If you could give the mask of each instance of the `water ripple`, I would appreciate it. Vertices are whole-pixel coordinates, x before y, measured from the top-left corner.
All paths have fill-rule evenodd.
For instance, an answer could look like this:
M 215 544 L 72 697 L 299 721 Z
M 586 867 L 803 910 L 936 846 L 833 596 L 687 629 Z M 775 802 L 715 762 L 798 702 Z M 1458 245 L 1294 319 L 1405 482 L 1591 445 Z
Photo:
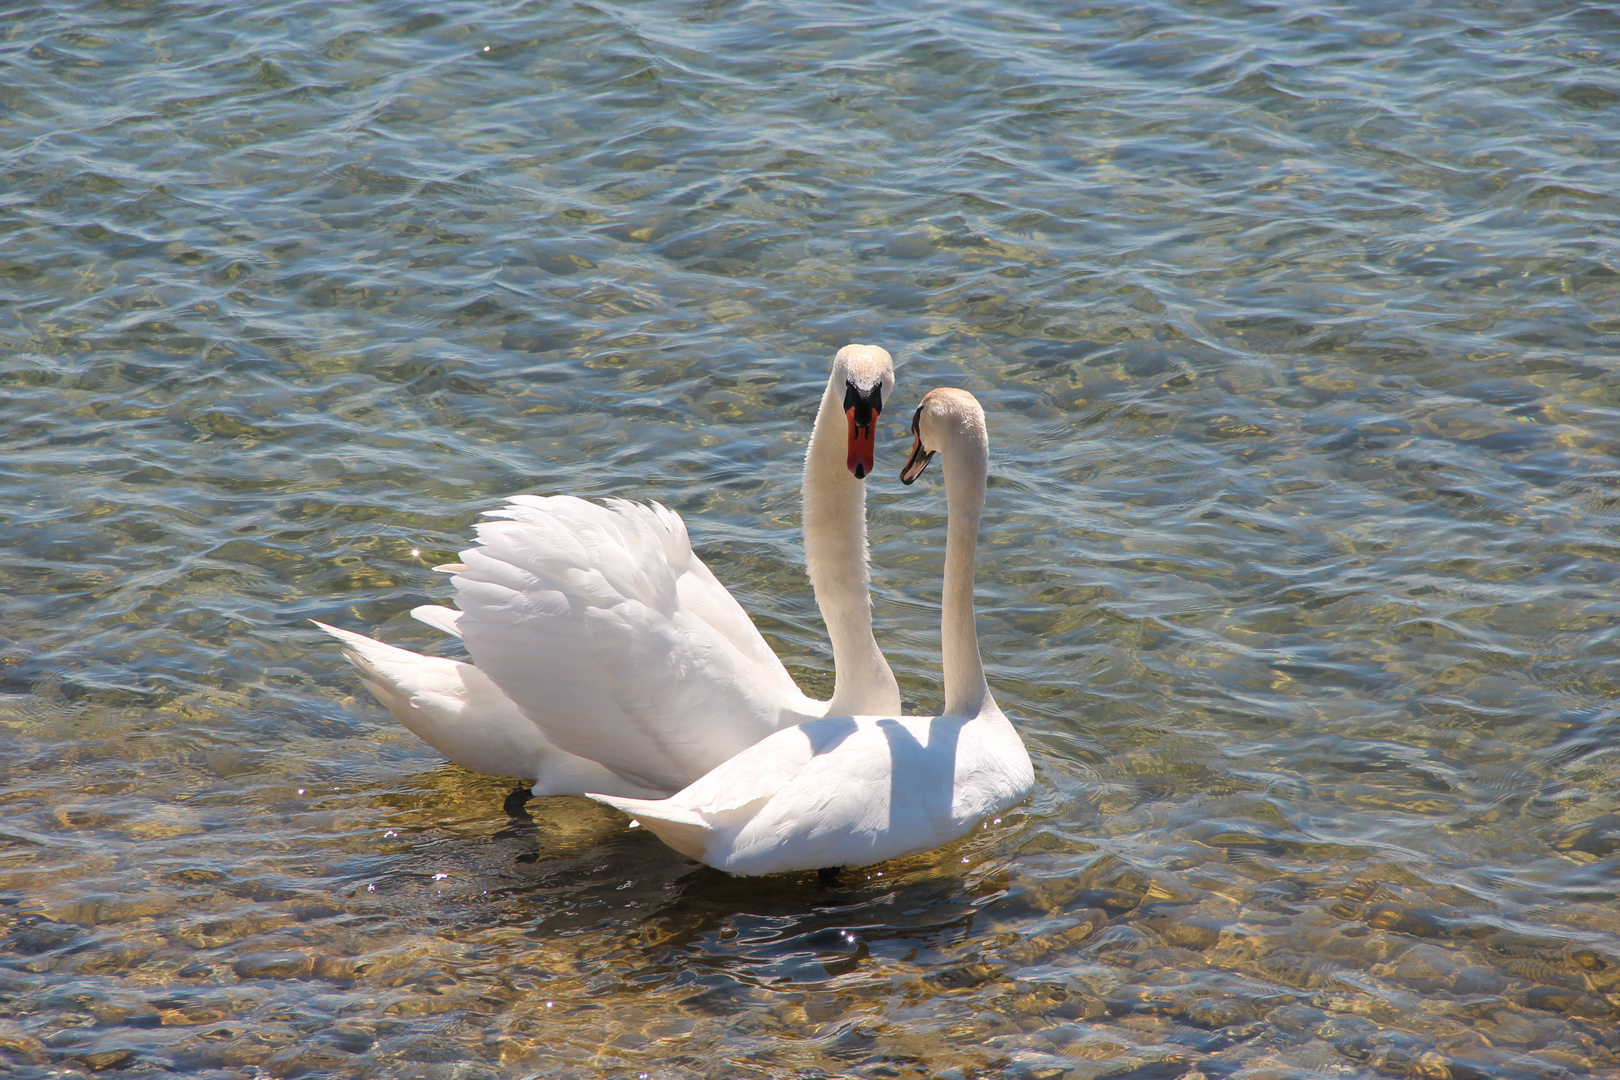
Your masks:
M 0 660 L 0 1063 L 20 1075 L 141 1068 L 211 1076 L 1004 1075 L 1606 1075 L 1620 1068 L 1615 683 L 1618 298 L 1614 19 L 1595 5 L 1297 7 L 1104 1 L 1069 11 L 1012 5 L 268 4 L 232 11 L 158 2 L 18 10 L 0 44 L 0 485 L 7 495 Z M 1036 796 L 957 845 L 824 882 L 734 880 L 693 866 L 603 809 L 556 798 L 503 814 L 509 783 L 450 768 L 378 709 L 304 619 L 331 619 L 415 648 L 454 650 L 407 612 L 447 598 L 443 575 L 483 508 L 523 490 L 658 499 L 688 515 L 694 542 L 809 691 L 827 693 L 829 660 L 802 568 L 796 487 L 802 445 L 831 351 L 852 340 L 889 346 L 901 373 L 879 452 L 900 454 L 910 405 L 931 385 L 966 385 L 986 403 L 994 447 L 978 592 L 986 666 L 1037 758 Z M 937 708 L 942 491 L 891 484 L 871 486 L 875 618 L 911 706 Z

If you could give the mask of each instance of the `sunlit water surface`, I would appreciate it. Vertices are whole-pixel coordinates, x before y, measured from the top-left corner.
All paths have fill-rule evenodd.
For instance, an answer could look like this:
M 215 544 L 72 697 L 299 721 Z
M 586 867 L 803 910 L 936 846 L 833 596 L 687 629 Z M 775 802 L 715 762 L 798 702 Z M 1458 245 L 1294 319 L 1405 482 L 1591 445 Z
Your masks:
M 23 1078 L 105 1070 L 215 1077 L 1544 1077 L 1620 1075 L 1620 596 L 1620 185 L 1620 22 L 1611 6 L 1570 3 L 522 3 L 126 2 L 14 7 L 0 23 L 0 1028 L 0 1071 Z M 687 861 L 593 803 L 536 799 L 527 821 L 502 809 L 513 783 L 450 767 L 373 703 L 310 617 L 455 654 L 407 610 L 450 595 L 431 565 L 456 558 L 481 510 L 522 491 L 658 499 L 686 514 L 695 543 L 810 691 L 827 691 L 829 658 L 801 565 L 797 484 L 803 445 L 831 353 L 852 340 L 886 345 L 901 364 L 870 490 L 877 624 L 913 708 L 936 709 L 943 491 L 895 483 L 916 398 L 936 384 L 967 386 L 987 407 L 995 450 L 979 571 L 980 632 L 993 687 L 1036 758 L 1035 796 L 961 843 L 845 876 L 735 880 Z

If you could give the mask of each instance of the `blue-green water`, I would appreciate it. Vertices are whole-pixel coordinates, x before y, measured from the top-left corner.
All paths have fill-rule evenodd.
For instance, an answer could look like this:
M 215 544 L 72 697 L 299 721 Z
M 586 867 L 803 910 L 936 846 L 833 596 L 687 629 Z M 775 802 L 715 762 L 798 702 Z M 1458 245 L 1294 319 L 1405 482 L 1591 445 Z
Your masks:
M 127 2 L 9 7 L 0 24 L 0 1071 L 26 1078 L 105 1070 L 215 1077 L 1544 1077 L 1620 1075 L 1620 378 L 1620 15 L 1577 3 L 572 4 Z M 993 687 L 1036 758 L 1035 797 L 963 843 L 844 877 L 734 880 L 686 861 L 605 809 L 566 798 L 531 802 L 532 824 L 501 809 L 512 784 L 450 767 L 371 702 L 310 616 L 421 648 L 448 648 L 405 612 L 450 593 L 431 565 L 456 557 L 480 511 L 520 491 L 659 499 L 685 514 L 696 545 L 811 691 L 828 690 L 828 660 L 797 537 L 801 453 L 831 353 L 852 340 L 887 346 L 901 365 L 870 491 L 878 634 L 917 710 L 936 708 L 943 493 L 896 484 L 911 406 L 932 385 L 964 385 L 986 405 L 995 449 L 979 570 L 980 634 Z

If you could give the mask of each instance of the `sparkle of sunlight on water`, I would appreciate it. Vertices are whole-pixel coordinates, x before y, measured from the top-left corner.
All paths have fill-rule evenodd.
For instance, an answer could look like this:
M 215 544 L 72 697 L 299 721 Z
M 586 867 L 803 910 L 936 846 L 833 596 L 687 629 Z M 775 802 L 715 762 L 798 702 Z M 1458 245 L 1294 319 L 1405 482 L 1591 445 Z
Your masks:
M 1616 585 L 1620 540 L 1620 16 L 1602 4 L 1176 2 L 1057 4 L 491 3 L 117 2 L 15 7 L 0 23 L 0 597 L 0 1072 L 24 1078 L 106 1072 L 223 1077 L 1620 1077 L 1620 723 Z M 870 489 L 876 624 L 912 708 L 936 708 L 943 497 L 936 480 L 896 485 L 910 408 L 929 386 L 962 384 L 985 402 L 995 447 L 979 564 L 980 631 L 992 684 L 1036 758 L 1036 795 L 961 843 L 824 882 L 812 875 L 736 880 L 686 861 L 605 808 L 566 798 L 506 802 L 514 784 L 454 768 L 391 721 L 308 617 L 455 655 L 409 608 L 449 599 L 443 575 L 482 510 L 522 491 L 626 496 L 667 502 L 809 692 L 828 691 L 828 653 L 802 568 L 797 483 L 804 439 L 831 353 L 851 340 L 886 345 L 902 365 Z

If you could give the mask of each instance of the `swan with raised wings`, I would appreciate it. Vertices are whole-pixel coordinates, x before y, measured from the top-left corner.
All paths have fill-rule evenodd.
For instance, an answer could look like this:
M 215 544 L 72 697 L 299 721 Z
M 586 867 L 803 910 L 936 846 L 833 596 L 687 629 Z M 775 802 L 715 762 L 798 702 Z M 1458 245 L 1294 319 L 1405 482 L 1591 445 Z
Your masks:
M 474 663 L 424 656 L 328 625 L 369 689 L 402 724 L 453 761 L 471 770 L 532 781 L 533 794 L 667 796 L 777 730 L 830 714 L 899 711 L 899 687 L 872 635 L 864 483 L 874 464 L 876 420 L 894 385 L 893 359 L 880 347 L 850 344 L 836 354 L 810 439 L 803 475 L 803 532 L 808 571 L 831 641 L 836 679 L 830 702 L 804 696 L 737 601 L 692 550 L 684 520 L 665 507 L 613 500 L 603 505 L 568 496 L 517 496 L 476 526 L 477 542 L 452 569 L 458 610 L 430 604 L 413 610 L 413 617 L 463 639 Z
M 887 709 L 875 715 L 828 715 L 775 733 L 734 756 L 674 796 L 657 801 L 592 793 L 591 797 L 627 812 L 675 850 L 733 874 L 752 875 L 869 864 L 927 850 L 966 834 L 979 822 L 1025 799 L 1033 788 L 1033 767 L 1020 736 L 996 704 L 986 683 L 974 624 L 973 567 L 988 475 L 988 443 L 983 411 L 971 393 L 941 387 L 926 395 L 913 418 L 914 448 L 900 476 L 909 486 L 937 452 L 943 457 L 948 519 L 942 610 L 943 715 L 904 718 Z

